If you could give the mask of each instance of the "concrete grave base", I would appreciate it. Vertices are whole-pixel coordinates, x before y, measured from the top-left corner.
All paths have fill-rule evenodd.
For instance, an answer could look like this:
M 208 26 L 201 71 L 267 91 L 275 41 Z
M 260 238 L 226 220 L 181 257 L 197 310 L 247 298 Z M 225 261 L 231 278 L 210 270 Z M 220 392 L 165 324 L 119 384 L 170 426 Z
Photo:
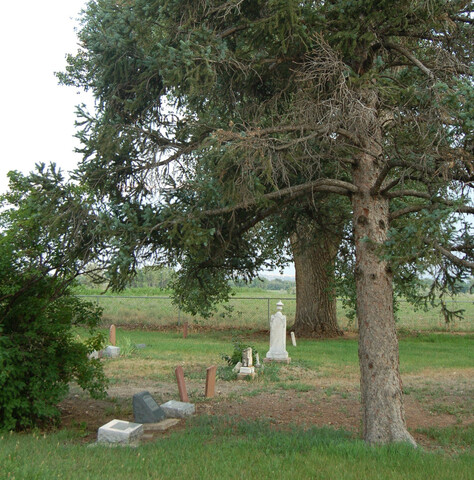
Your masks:
M 242 380 L 248 378 L 254 379 L 257 375 L 256 373 L 248 373 L 250 374 L 244 373 L 240 373 L 237 375 L 237 379 L 240 380 Z
M 291 362 L 291 358 L 289 357 L 280 359 L 272 358 L 264 358 L 263 362 L 266 363 L 281 363 L 290 364 Z
M 193 415 L 195 412 L 195 405 L 191 403 L 186 402 L 182 402 L 171 400 L 161 405 L 161 408 L 165 411 L 166 417 L 171 418 L 184 418 Z
M 114 419 L 98 429 L 98 443 L 109 443 L 128 444 L 137 440 L 143 435 L 144 431 L 143 425 L 135 423 Z
M 181 419 L 177 418 L 168 418 L 166 419 L 156 423 L 152 423 L 144 424 L 144 429 L 146 433 L 164 431 L 176 425 L 182 421 Z

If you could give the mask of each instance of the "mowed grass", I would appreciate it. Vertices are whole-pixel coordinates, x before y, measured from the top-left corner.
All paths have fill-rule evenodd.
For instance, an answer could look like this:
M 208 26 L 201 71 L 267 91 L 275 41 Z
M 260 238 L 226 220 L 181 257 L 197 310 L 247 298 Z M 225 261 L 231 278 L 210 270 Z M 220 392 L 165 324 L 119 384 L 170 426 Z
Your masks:
M 371 447 L 355 437 L 353 432 L 328 428 L 305 428 L 294 425 L 279 429 L 267 421 L 245 421 L 224 417 L 212 417 L 201 415 L 190 419 L 184 428 L 137 447 L 109 447 L 81 444 L 80 431 L 63 430 L 58 432 L 19 434 L 0 432 L 0 479 L 139 479 L 399 479 L 471 479 L 474 466 L 472 445 L 474 430 L 473 426 L 419 429 L 422 433 L 431 438 L 439 445 L 439 450 L 430 452 L 401 445 Z M 185 340 L 180 332 L 117 329 L 117 344 L 129 346 L 141 343 L 147 348 L 127 351 L 125 356 L 105 361 L 106 372 L 114 383 L 161 381 L 172 381 L 176 365 L 183 365 L 186 379 L 205 379 L 205 368 L 214 363 L 219 366 L 219 382 L 225 382 L 226 368 L 220 354 L 232 352 L 232 339 L 238 337 L 257 348 L 263 358 L 268 350 L 268 336 L 258 332 L 238 331 L 191 332 Z M 276 388 L 305 392 L 312 388 L 315 381 L 331 379 L 336 387 L 346 377 L 353 381 L 358 375 L 357 339 L 353 337 L 323 340 L 298 339 L 297 347 L 286 345 L 293 362 L 288 366 L 269 366 L 252 384 L 248 396 L 254 390 L 271 392 Z M 428 372 L 473 371 L 474 361 L 471 347 L 474 335 L 435 334 L 421 335 L 400 338 L 400 361 L 402 373 L 418 374 L 429 381 Z M 443 396 L 447 391 L 438 392 L 439 385 L 414 385 L 410 393 L 422 401 L 427 400 L 440 409 L 455 408 Z M 192 402 L 205 401 L 201 393 L 189 392 Z M 461 412 L 457 403 L 455 415 L 469 415 L 470 411 Z M 78 335 L 84 335 L 84 331 L 78 330 Z
M 379 447 L 370 447 L 358 440 L 353 440 L 346 432 L 323 428 L 312 428 L 305 430 L 295 427 L 285 431 L 275 431 L 269 424 L 262 422 L 227 421 L 210 417 L 201 417 L 189 421 L 186 429 L 137 448 L 124 447 L 112 448 L 101 446 L 90 447 L 77 444 L 77 437 L 67 431 L 46 436 L 6 434 L 1 437 L 0 464 L 0 478 L 35 479 L 72 478 L 76 480 L 89 479 L 210 479 L 357 479 L 449 479 L 466 480 L 472 478 L 473 457 L 468 454 L 449 456 L 437 453 L 429 453 L 402 445 Z
M 288 326 L 294 322 L 296 303 L 296 298 L 283 291 L 276 291 L 253 289 L 238 289 L 228 303 L 219 307 L 217 312 L 209 318 L 194 317 L 181 311 L 172 303 L 169 293 L 149 288 L 145 289 L 129 289 L 119 295 L 96 295 L 88 298 L 98 303 L 104 308 L 103 325 L 115 324 L 123 326 L 152 328 L 181 324 L 185 322 L 216 328 L 231 328 L 264 329 L 268 328 L 269 315 L 275 313 L 278 300 L 282 300 L 284 304 L 283 312 L 287 317 Z M 459 295 L 454 301 L 449 303 L 449 309 L 464 309 L 464 318 L 447 324 L 439 309 L 417 310 L 406 301 L 400 300 L 397 315 L 397 325 L 400 330 L 435 331 L 453 331 L 474 332 L 474 295 Z M 348 311 L 343 307 L 342 302 L 338 300 L 338 320 L 340 327 L 347 331 L 357 331 L 357 322 L 348 318 Z M 93 294 L 98 292 L 83 289 L 81 293 Z

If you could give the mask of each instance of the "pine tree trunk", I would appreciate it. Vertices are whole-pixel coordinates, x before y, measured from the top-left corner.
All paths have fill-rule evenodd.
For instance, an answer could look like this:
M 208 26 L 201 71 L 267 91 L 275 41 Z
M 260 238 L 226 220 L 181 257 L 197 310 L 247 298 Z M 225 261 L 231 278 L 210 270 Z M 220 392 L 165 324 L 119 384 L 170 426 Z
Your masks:
M 334 264 L 340 240 L 329 234 L 325 235 L 319 232 L 309 224 L 298 224 L 296 231 L 290 238 L 295 267 L 296 293 L 296 314 L 293 329 L 298 336 L 313 337 L 334 337 L 343 334 L 337 323 L 336 300 L 336 293 L 334 287 Z
M 386 240 L 389 221 L 389 200 L 378 194 L 372 194 L 370 191 L 382 169 L 378 159 L 381 155 L 381 133 L 372 137 L 370 144 L 365 147 L 376 155 L 360 154 L 353 170 L 353 181 L 360 191 L 352 197 L 354 230 L 356 253 L 356 264 L 355 271 L 357 298 L 357 313 L 359 325 L 359 357 L 361 377 L 361 396 L 363 413 L 364 439 L 370 444 L 383 444 L 393 442 L 407 442 L 416 445 L 406 428 L 402 395 L 402 385 L 399 369 L 399 352 L 393 310 L 392 275 L 388 263 L 380 258 L 376 248 Z

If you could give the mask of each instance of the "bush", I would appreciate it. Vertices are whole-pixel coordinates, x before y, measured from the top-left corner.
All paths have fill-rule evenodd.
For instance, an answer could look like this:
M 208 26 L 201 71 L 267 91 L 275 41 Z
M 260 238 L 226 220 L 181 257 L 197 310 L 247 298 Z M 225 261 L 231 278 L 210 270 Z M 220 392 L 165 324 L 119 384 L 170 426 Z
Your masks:
M 88 213 L 84 196 L 73 187 L 62 183 L 62 177 L 52 169 L 44 172 L 44 168 L 26 178 L 18 173 L 11 174 L 10 191 L 1 198 L 0 229 L 0 429 L 17 430 L 57 422 L 59 415 L 57 404 L 67 393 L 69 382 L 73 380 L 96 397 L 105 396 L 105 378 L 99 360 L 88 359 L 88 353 L 101 347 L 106 340 L 94 330 L 100 321 L 101 311 L 98 306 L 81 300 L 71 294 L 71 285 L 90 259 L 87 246 L 81 244 L 80 226 Z M 74 328 L 79 325 L 89 328 L 89 337 L 84 344 L 74 333 Z
M 226 361 L 229 366 L 235 366 L 238 362 L 242 361 L 242 355 L 243 351 L 247 348 L 252 348 L 252 356 L 253 364 L 256 365 L 256 356 L 258 352 L 252 345 L 247 344 L 238 338 L 234 338 L 232 342 L 233 346 L 233 351 L 231 355 L 221 354 L 221 358 Z

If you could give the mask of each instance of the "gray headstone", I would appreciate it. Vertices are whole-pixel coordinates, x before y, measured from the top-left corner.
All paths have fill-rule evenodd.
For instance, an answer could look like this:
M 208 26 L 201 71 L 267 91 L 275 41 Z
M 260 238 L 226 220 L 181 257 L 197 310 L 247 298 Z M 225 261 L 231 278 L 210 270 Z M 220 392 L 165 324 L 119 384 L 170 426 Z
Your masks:
M 144 391 L 134 395 L 132 401 L 134 418 L 135 422 L 140 423 L 155 423 L 160 421 L 164 419 L 166 415 L 162 408 L 159 406 L 148 391 Z
M 171 400 L 160 406 L 165 412 L 166 416 L 170 418 L 184 418 L 191 415 L 195 413 L 195 405 L 187 402 L 182 402 Z
M 142 344 L 137 344 L 134 346 L 138 349 L 142 349 L 146 348 L 146 344 L 140 343 Z

